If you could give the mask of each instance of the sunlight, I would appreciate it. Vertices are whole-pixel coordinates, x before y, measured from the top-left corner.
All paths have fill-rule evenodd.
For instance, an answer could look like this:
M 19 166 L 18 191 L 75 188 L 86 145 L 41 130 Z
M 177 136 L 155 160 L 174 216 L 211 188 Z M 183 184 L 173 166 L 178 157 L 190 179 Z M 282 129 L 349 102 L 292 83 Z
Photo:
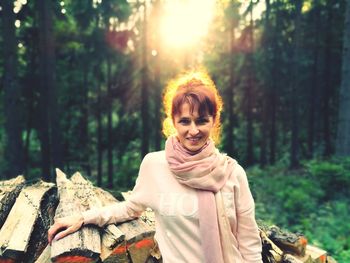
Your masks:
M 258 2 L 254 4 L 253 13 L 253 21 L 261 19 L 262 17 L 263 12 L 266 10 L 266 5 L 264 1 L 258 1 Z M 241 0 L 240 14 L 242 14 L 246 11 L 248 7 L 251 3 L 251 1 L 249 0 L 243 0 L 242 2 Z
M 213 15 L 215 2 L 214 0 L 209 0 L 205 1 L 199 0 L 181 0 L 177 1 L 165 1 L 164 6 L 164 13 L 161 19 L 161 36 L 167 46 L 180 47 L 184 47 L 195 43 L 207 33 L 208 27 Z

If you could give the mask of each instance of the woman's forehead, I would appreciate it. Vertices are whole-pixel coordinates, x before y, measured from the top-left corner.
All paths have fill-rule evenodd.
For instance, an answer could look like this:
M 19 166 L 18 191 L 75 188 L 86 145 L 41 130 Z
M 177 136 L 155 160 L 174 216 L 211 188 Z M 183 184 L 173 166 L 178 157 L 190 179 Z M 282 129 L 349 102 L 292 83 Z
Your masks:
M 179 108 L 179 116 L 182 117 L 191 117 L 189 116 L 198 117 L 202 117 L 209 116 L 209 114 L 207 110 L 203 112 L 199 112 L 199 106 L 194 104 L 190 105 L 189 103 L 185 102 Z

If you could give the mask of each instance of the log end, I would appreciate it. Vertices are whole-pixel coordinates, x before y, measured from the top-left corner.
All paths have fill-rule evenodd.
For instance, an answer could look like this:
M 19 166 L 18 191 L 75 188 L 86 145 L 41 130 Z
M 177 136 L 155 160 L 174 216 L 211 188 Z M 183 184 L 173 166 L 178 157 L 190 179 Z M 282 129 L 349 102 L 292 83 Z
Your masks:
M 69 263 L 67 262 L 74 263 L 84 263 L 97 262 L 99 259 L 99 254 L 91 251 L 83 251 L 76 249 L 69 251 L 60 255 L 56 257 L 51 258 L 52 262 L 59 263 Z
M 14 259 L 4 257 L 0 257 L 0 263 L 14 263 L 17 261 Z

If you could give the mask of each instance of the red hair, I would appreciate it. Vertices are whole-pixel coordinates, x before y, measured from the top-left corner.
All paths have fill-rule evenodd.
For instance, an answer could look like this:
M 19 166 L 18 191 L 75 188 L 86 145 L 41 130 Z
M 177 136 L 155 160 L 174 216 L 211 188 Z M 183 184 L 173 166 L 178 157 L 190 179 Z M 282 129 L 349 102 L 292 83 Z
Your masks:
M 165 93 L 163 99 L 164 109 L 167 116 L 163 123 L 163 132 L 167 137 L 176 133 L 176 131 L 173 125 L 174 116 L 181 113 L 181 106 L 185 103 L 189 103 L 191 112 L 198 109 L 198 114 L 201 116 L 209 114 L 214 120 L 214 126 L 210 137 L 217 143 L 219 142 L 221 125 L 220 118 L 223 102 L 213 82 L 210 78 L 209 75 L 202 71 L 200 72 L 192 72 L 181 75 L 169 82 L 165 90 Z

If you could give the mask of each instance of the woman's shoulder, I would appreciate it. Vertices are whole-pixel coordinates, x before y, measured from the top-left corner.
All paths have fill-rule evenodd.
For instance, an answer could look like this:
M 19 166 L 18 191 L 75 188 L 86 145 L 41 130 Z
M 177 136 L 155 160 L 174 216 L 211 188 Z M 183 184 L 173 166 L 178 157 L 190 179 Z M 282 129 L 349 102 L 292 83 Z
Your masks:
M 144 165 L 155 164 L 159 164 L 166 163 L 165 151 L 163 150 L 161 151 L 151 152 L 149 153 L 143 158 L 142 163 Z
M 231 157 L 227 156 L 228 159 L 230 163 L 233 167 L 232 166 L 232 171 L 231 178 L 239 181 L 247 179 L 246 178 L 246 173 L 244 169 L 237 160 Z

